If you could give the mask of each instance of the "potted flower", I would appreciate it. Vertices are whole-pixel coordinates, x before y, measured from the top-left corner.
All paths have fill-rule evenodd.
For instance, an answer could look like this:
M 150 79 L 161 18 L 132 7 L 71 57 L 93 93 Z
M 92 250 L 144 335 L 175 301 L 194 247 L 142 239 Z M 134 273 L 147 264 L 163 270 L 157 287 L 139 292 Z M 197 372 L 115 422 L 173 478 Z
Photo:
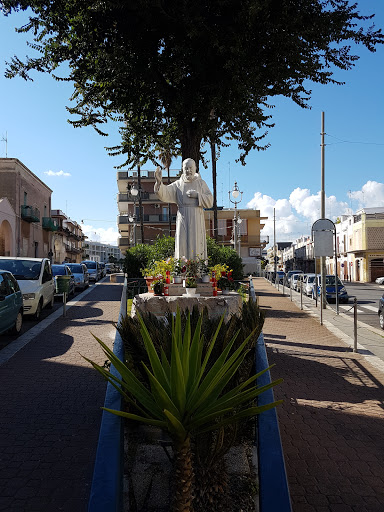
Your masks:
M 153 291 L 155 296 L 159 296 L 163 295 L 164 287 L 164 283 L 162 279 L 156 279 L 152 284 Z
M 197 260 L 191 259 L 186 262 L 186 276 L 189 277 L 195 277 L 198 275 L 199 271 L 199 261 Z
M 199 259 L 199 267 L 201 278 L 203 283 L 208 283 L 210 282 L 209 269 L 208 264 L 208 260 Z
M 187 277 L 185 281 L 185 286 L 187 295 L 195 295 L 197 286 L 196 278 L 194 277 Z
M 232 276 L 232 271 L 223 271 L 217 281 L 217 287 L 221 289 L 223 294 L 227 294 L 231 291 L 230 290 L 234 289 L 234 282 Z
M 174 259 L 173 264 L 173 271 L 172 271 L 174 283 L 180 284 L 182 281 L 182 276 L 186 271 L 186 261 L 185 257 L 180 259 Z

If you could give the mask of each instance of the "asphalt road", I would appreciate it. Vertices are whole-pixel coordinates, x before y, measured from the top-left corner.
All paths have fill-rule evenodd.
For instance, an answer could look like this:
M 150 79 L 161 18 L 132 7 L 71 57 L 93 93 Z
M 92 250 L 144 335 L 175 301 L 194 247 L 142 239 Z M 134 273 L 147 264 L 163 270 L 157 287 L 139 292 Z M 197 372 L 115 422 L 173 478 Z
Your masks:
M 42 312 L 41 317 L 39 321 L 35 320 L 32 316 L 24 316 L 22 329 L 19 335 L 20 336 L 27 332 L 36 325 L 54 312 L 60 308 L 63 308 L 63 297 L 56 297 L 55 300 L 54 306 L 52 309 L 44 308 Z M 0 335 L 0 350 L 5 347 L 17 338 L 19 336 L 13 336 L 7 333 L 3 333 L 5 334 Z M 76 290 L 75 295 L 66 301 L 69 301 L 78 296 L 83 290 Z M 89 287 L 95 286 L 95 283 L 91 283 Z
M 379 285 L 375 283 L 367 283 L 343 282 L 346 288 L 349 296 L 349 304 L 339 304 L 340 312 L 344 313 L 353 317 L 354 312 L 353 311 L 354 299 L 356 296 L 357 304 L 358 320 L 378 329 L 380 329 L 378 315 L 378 305 L 379 299 L 384 293 L 384 285 Z M 303 304 L 313 304 L 313 300 L 310 298 L 303 295 Z M 328 307 L 336 309 L 335 303 L 331 303 Z M 285 293 L 289 295 L 290 291 L 289 288 L 285 288 Z

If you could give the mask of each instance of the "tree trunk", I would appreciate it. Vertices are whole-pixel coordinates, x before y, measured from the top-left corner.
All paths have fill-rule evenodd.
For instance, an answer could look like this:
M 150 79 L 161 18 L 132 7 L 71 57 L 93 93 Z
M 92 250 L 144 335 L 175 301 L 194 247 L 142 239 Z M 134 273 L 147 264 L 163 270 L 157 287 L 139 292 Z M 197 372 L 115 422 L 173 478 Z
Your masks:
M 138 196 L 139 200 L 139 211 L 140 221 L 141 239 L 141 243 L 144 244 L 145 243 L 144 238 L 144 227 L 143 212 L 142 201 L 141 190 L 142 192 L 141 185 L 141 169 L 139 165 L 137 169 L 138 171 L 138 188 L 139 192 Z
M 196 164 L 196 171 L 199 172 L 200 151 L 201 139 L 202 139 L 200 131 L 197 130 L 193 122 L 184 125 L 182 131 L 180 138 L 181 143 L 182 159 L 183 161 L 188 158 L 192 158 Z
M 172 236 L 171 232 L 172 228 L 171 209 L 171 205 L 172 204 L 168 203 L 168 212 L 169 230 L 169 234 L 170 238 Z M 167 168 L 168 181 L 168 185 L 171 183 L 170 178 L 170 165 L 168 165 Z
M 213 237 L 217 242 L 218 236 L 218 228 L 217 205 L 217 181 L 216 158 L 216 152 L 215 143 L 211 138 L 210 144 L 211 148 L 212 168 L 212 172 L 213 194 L 213 202 L 214 224 L 214 232 Z
M 193 512 L 193 505 L 192 505 L 194 490 L 194 476 L 192 464 L 192 455 L 190 437 L 187 437 L 184 441 L 179 443 L 175 442 L 174 449 L 174 488 L 172 508 L 171 507 L 172 512 Z

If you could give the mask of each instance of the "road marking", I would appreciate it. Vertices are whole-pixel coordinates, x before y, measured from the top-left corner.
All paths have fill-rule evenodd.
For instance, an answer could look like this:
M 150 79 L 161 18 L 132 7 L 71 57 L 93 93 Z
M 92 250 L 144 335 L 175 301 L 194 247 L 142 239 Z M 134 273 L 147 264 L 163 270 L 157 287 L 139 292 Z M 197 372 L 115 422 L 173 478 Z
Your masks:
M 376 307 L 368 305 L 361 305 L 361 307 L 365 307 L 364 308 L 372 311 L 376 313 L 378 312 L 378 308 L 376 305 Z
M 343 305 L 339 305 L 339 307 L 347 312 L 349 312 L 353 313 L 353 306 Z M 364 311 L 359 309 L 357 309 L 357 312 L 360 313 L 364 314 Z
M 58 318 L 63 315 L 63 308 L 59 306 L 59 308 L 26 332 L 10 343 L 0 351 L 0 366 L 5 363 L 15 355 L 20 350 Z M 67 310 L 73 305 L 90 293 L 94 287 L 89 287 L 74 298 L 66 303 L 66 308 Z

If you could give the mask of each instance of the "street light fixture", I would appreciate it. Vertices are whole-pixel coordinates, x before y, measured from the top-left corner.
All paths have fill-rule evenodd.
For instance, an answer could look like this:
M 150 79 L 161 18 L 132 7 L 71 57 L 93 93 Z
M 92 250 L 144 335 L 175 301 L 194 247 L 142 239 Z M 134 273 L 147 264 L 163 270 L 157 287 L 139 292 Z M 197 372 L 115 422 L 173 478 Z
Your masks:
M 243 192 L 239 190 L 237 183 L 236 181 L 232 190 L 228 192 L 230 202 L 234 204 L 235 206 L 233 224 L 234 222 L 234 235 L 233 239 L 234 247 L 240 257 L 241 247 L 240 233 L 239 231 L 242 220 L 237 210 L 237 204 L 241 202 L 242 198 Z M 238 242 L 238 247 L 236 246 Z
M 137 218 L 136 213 L 136 198 L 137 198 L 139 194 L 139 190 L 136 186 L 134 182 L 132 185 L 128 185 L 128 193 L 132 196 L 134 204 L 134 209 L 133 214 L 128 213 L 128 219 L 130 223 L 133 223 L 134 244 L 135 247 L 136 245 L 136 228 L 137 224 L 136 222 Z

